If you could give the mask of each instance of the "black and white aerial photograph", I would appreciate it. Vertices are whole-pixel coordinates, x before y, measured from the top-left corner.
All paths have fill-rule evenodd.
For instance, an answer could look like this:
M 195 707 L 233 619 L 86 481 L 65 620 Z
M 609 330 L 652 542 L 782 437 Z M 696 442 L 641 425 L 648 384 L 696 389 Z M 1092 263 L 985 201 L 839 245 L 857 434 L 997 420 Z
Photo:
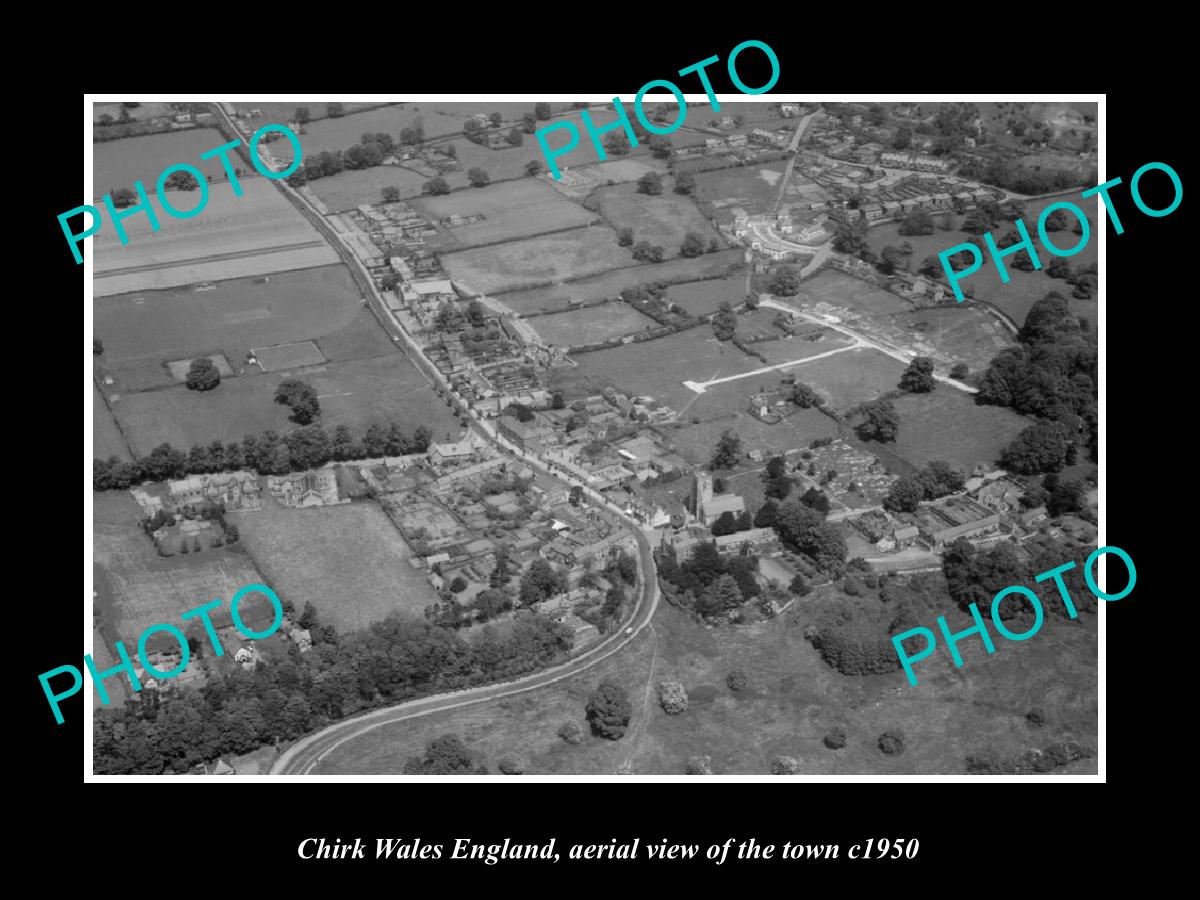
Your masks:
M 452 96 L 439 100 L 253 98 L 135 101 L 90 94 L 90 200 L 61 217 L 63 255 L 87 277 L 90 492 L 85 497 L 92 651 L 40 676 L 45 726 L 86 717 L 89 777 L 492 776 L 878 777 L 1102 776 L 1098 610 L 1134 589 L 1137 555 L 1101 543 L 1101 233 L 1118 253 L 1103 181 L 1131 231 L 1159 226 L 1142 206 L 1179 179 L 1170 165 L 1101 173 L 1104 100 L 961 95 L 837 99 L 723 89 L 714 105 L 691 76 L 684 105 L 662 88 L 619 102 Z

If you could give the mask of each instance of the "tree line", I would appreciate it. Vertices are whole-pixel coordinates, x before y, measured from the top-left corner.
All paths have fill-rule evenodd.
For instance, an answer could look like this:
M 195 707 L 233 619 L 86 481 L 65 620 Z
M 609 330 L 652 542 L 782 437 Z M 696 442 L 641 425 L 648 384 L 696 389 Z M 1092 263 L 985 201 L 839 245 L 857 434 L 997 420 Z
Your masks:
M 115 456 L 93 460 L 93 490 L 122 490 L 145 481 L 164 481 L 189 475 L 248 469 L 263 475 L 280 475 L 321 466 L 327 462 L 421 453 L 427 450 L 432 438 L 430 429 L 422 425 L 409 434 L 397 423 L 374 422 L 367 427 L 361 438 L 355 438 L 348 426 L 339 424 L 331 433 L 319 424 L 310 424 L 281 435 L 270 429 L 259 436 L 248 435 L 240 442 L 223 443 L 217 440 L 208 445 L 194 445 L 187 454 L 165 442 L 146 455 L 131 462 L 122 461 Z
M 144 689 L 119 710 L 101 709 L 94 724 L 94 771 L 98 774 L 146 774 L 185 773 L 197 764 L 292 739 L 358 713 L 421 696 L 514 678 L 558 662 L 570 651 L 574 639 L 568 629 L 541 616 L 522 614 L 502 633 L 487 625 L 469 641 L 450 630 L 395 614 L 346 635 L 307 619 L 313 642 L 312 650 L 301 655 L 296 644 L 289 644 L 286 660 L 258 663 L 253 670 L 224 666 L 214 668 L 203 688 L 178 687 L 167 693 Z M 192 653 L 203 653 L 207 643 L 200 637 Z

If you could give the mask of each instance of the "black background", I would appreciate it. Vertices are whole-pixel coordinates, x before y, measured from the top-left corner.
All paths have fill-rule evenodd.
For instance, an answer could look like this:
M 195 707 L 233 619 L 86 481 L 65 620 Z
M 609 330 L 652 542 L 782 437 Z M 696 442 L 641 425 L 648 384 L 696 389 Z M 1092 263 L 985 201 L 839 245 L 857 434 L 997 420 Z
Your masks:
M 237 779 L 172 778 L 82 793 L 82 692 L 62 705 L 67 724 L 55 725 L 35 675 L 67 662 L 81 667 L 79 594 L 42 576 L 66 564 L 57 487 L 80 469 L 77 454 L 53 467 L 26 456 L 12 470 L 25 499 L 10 507 L 10 525 L 23 523 L 21 539 L 10 535 L 10 637 L 18 634 L 25 659 L 9 661 L 10 741 L 20 753 L 18 780 L 37 790 L 32 814 L 49 852 L 83 856 L 95 878 L 148 875 L 180 877 L 199 860 L 229 876 L 209 881 L 212 891 L 251 890 L 299 879 L 304 886 L 343 885 L 365 870 L 476 879 L 561 891 L 600 889 L 636 888 L 619 870 L 636 868 L 672 881 L 687 868 L 704 882 L 783 874 L 787 891 L 868 880 L 900 890 L 974 890 L 1035 860 L 1055 871 L 1093 870 L 1115 863 L 1096 848 L 1118 839 L 1129 856 L 1156 831 L 1153 818 L 1130 813 L 1158 792 L 1146 780 L 1176 778 L 1189 759 L 1174 730 L 1191 718 L 1184 707 L 1159 711 L 1175 689 L 1159 661 L 1174 656 L 1167 611 L 1192 599 L 1171 578 L 1188 567 L 1166 518 L 1194 503 L 1187 485 L 1190 448 L 1182 432 L 1193 384 L 1179 372 L 1194 334 L 1182 323 L 1191 302 L 1185 242 L 1188 202 L 1166 218 L 1147 218 L 1128 199 L 1128 178 L 1146 161 L 1166 161 L 1191 185 L 1183 133 L 1193 115 L 1171 73 L 1175 57 L 1157 34 L 1109 31 L 1050 30 L 1073 38 L 1004 37 L 1001 50 L 989 50 L 966 24 L 922 33 L 910 22 L 878 23 L 846 7 L 835 24 L 796 19 L 787 29 L 733 23 L 688 34 L 672 23 L 634 27 L 640 11 L 622 8 L 596 17 L 626 23 L 611 33 L 564 25 L 535 35 L 523 23 L 512 38 L 451 36 L 428 42 L 413 33 L 393 48 L 364 50 L 360 63 L 383 51 L 399 65 L 343 67 L 323 59 L 331 72 L 360 72 L 331 82 L 301 73 L 302 42 L 238 62 L 241 77 L 220 77 L 226 66 L 197 64 L 198 78 L 150 82 L 135 67 L 97 91 L 151 85 L 156 92 L 230 92 L 263 89 L 316 94 L 356 88 L 383 92 L 532 93 L 602 92 L 630 103 L 640 85 L 715 54 L 722 62 L 708 69 L 717 93 L 733 93 L 723 62 L 734 45 L 749 38 L 766 41 L 778 55 L 782 74 L 772 93 L 1107 93 L 1107 164 L 1101 176 L 1125 180 L 1112 192 L 1126 230 L 1120 237 L 1107 226 L 1107 264 L 1101 276 L 1107 295 L 1107 539 L 1128 551 L 1139 568 L 1136 591 L 1105 609 L 1108 647 L 1107 778 L 1119 795 L 1048 796 L 1029 783 L 809 783 L 779 779 L 760 784 L 588 782 L 541 784 L 497 777 L 484 784 L 339 784 L 310 781 L 251 786 Z M 10 175 L 24 194 L 17 217 L 34 229 L 29 240 L 10 245 L 10 266 L 30 272 L 29 286 L 10 298 L 10 342 L 41 349 L 21 373 L 9 370 L 10 427 L 32 437 L 60 418 L 54 396 L 78 396 L 78 358 L 53 346 L 55 328 L 82 295 L 83 281 L 55 217 L 80 203 L 81 94 L 64 88 L 56 100 L 42 99 L 36 146 L 26 147 L 39 178 Z M 457 836 L 487 843 L 557 840 L 561 854 L 572 843 L 642 840 L 708 844 L 728 838 L 848 844 L 874 837 L 921 839 L 916 861 L 748 864 L 567 864 L 384 862 L 300 863 L 295 849 L 302 838 L 398 837 L 451 845 Z M 749 49 L 737 60 L 743 82 L 762 85 L 769 74 L 760 53 Z M 1170 202 L 1166 176 L 1156 172 L 1142 182 L 1143 198 L 1154 208 Z M 239 784 L 222 792 L 175 790 L 176 784 Z M 35 372 L 46 372 L 58 386 L 28 390 Z M 279 63 L 273 80 L 258 77 L 270 57 Z M 386 881 L 393 889 L 417 890 L 418 880 Z M 687 93 L 700 91 L 691 75 L 678 81 Z

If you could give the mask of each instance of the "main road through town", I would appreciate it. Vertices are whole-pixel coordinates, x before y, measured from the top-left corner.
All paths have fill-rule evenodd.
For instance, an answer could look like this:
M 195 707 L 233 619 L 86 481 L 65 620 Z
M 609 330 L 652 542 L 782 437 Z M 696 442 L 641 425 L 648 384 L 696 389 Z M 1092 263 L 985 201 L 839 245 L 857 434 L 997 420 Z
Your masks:
M 648 534 L 653 530 L 644 528 L 614 503 L 567 470 L 524 452 L 505 439 L 491 422 L 480 419 L 455 397 L 446 378 L 425 356 L 421 348 L 391 314 L 367 270 L 343 236 L 327 222 L 303 192 L 292 187 L 283 180 L 273 182 L 342 257 L 377 319 L 431 383 L 439 385 L 444 393 L 458 403 L 461 411 L 470 416 L 470 426 L 504 453 L 520 459 L 527 466 L 579 486 L 592 502 L 618 516 L 629 527 L 638 546 L 641 586 L 631 618 L 601 643 L 557 666 L 514 680 L 421 698 L 346 719 L 299 740 L 277 759 L 270 774 L 297 775 L 310 773 L 329 753 L 348 741 L 378 727 L 447 710 L 469 706 L 532 690 L 572 677 L 620 651 L 648 626 L 659 603 L 657 576 Z M 239 140 L 248 155 L 254 155 L 247 135 L 219 104 L 210 105 L 228 134 Z

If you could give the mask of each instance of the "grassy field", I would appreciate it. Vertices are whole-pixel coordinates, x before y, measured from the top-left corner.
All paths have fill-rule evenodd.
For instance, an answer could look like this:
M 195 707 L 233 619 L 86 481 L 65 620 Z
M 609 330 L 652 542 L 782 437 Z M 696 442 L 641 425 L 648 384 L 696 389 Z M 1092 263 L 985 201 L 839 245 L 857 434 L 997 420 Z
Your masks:
M 578 368 L 555 371 L 553 382 L 569 396 L 595 392 L 608 385 L 635 394 L 655 397 L 679 412 L 698 396 L 681 382 L 687 380 L 705 380 L 753 370 L 762 366 L 759 361 L 747 355 L 731 344 L 716 341 L 710 327 L 702 325 L 688 330 L 657 339 L 584 354 L 578 358 Z
M 200 155 L 224 142 L 219 131 L 213 128 L 190 129 L 102 142 L 93 144 L 94 205 L 100 206 L 103 195 L 119 188 L 132 188 L 135 180 L 141 180 L 147 193 L 153 195 L 158 177 L 163 170 L 178 163 L 188 163 L 203 172 L 208 180 L 224 179 L 224 167 L 219 158 L 201 160 Z M 251 165 L 236 160 L 235 166 L 250 171 Z M 256 175 L 247 177 L 244 181 L 263 181 Z M 192 204 L 180 201 L 177 205 L 187 209 Z M 108 230 L 112 224 L 106 222 L 104 230 Z M 144 214 L 128 221 L 145 218 Z
M 623 651 L 572 678 L 516 696 L 372 729 L 335 748 L 314 771 L 318 774 L 394 774 L 432 738 L 455 733 L 495 771 L 499 757 L 516 753 L 532 774 L 613 774 L 626 765 L 634 774 L 680 774 L 691 755 L 709 754 L 716 774 L 767 774 L 774 755 L 795 756 L 803 774 L 961 774 L 966 756 L 987 748 L 1010 756 L 1069 737 L 1094 748 L 1097 740 L 1096 624 L 1055 626 L 1024 643 L 999 642 L 996 654 L 985 657 L 977 642 L 964 641 L 965 667 L 955 670 L 942 652 L 920 664 L 918 687 L 909 686 L 902 672 L 864 677 L 843 676 L 827 666 L 801 634 L 809 616 L 804 605 L 775 620 L 744 627 L 703 628 L 666 603 L 659 606 L 652 626 Z M 633 716 L 626 736 L 616 742 L 590 736 L 574 748 L 555 736 L 560 723 L 572 719 L 585 726 L 584 709 L 589 694 L 603 677 L 612 677 L 628 691 Z M 689 709 L 679 716 L 666 716 L 655 702 L 655 688 L 662 679 L 682 682 L 689 694 Z M 887 757 L 877 747 L 880 733 L 899 728 L 906 738 L 905 753 Z M 845 728 L 849 741 L 842 751 L 828 750 L 820 739 L 834 727 Z M 732 693 L 724 681 L 733 668 L 747 673 L 749 689 Z M 1046 710 L 1047 725 L 1033 730 L 1023 718 L 1034 705 Z M 1095 760 L 1086 760 L 1058 773 L 1095 773 Z
M 117 381 L 116 390 L 130 391 L 174 383 L 164 365 L 165 361 L 221 351 L 234 367 L 241 367 L 250 348 L 332 336 L 345 329 L 361 330 L 364 326 L 379 335 L 373 353 L 388 352 L 389 343 L 360 301 L 360 296 L 344 266 L 338 265 L 270 276 L 235 279 L 219 282 L 213 290 L 196 291 L 183 287 L 95 298 L 95 334 L 105 342 L 104 362 Z
M 464 247 L 509 240 L 549 231 L 562 230 L 584 225 L 596 220 L 596 215 L 569 201 L 547 184 L 539 180 L 530 178 L 500 183 L 483 188 L 473 188 L 438 197 L 428 197 L 415 202 L 415 206 L 427 215 L 427 220 L 436 220 L 454 215 L 484 215 L 483 221 L 447 230 Z
M 890 292 L 875 288 L 863 281 L 847 274 L 833 270 L 826 270 L 803 282 L 801 288 L 799 300 L 807 298 L 815 302 L 823 302 L 851 310 L 861 315 L 873 316 L 890 315 L 908 312 L 912 309 L 911 304 Z
M 227 442 L 272 429 L 284 433 L 297 427 L 288 420 L 288 409 L 272 400 L 276 384 L 293 373 L 285 371 L 268 374 L 249 374 L 223 381 L 217 389 L 204 393 L 188 391 L 185 385 L 121 395 L 113 409 L 139 455 L 166 441 L 181 449 L 218 439 Z M 440 440 L 448 431 L 457 435 L 460 430 L 453 415 L 405 355 L 396 350 L 385 355 L 354 359 L 309 368 L 295 374 L 316 389 L 321 403 L 321 422 L 330 429 L 341 423 L 360 430 L 376 418 L 399 421 L 408 431 L 427 424 Z M 322 342 L 326 356 L 334 356 Z
M 410 550 L 385 514 L 373 502 L 358 502 L 322 508 L 288 509 L 267 496 L 262 511 L 229 514 L 230 522 L 236 524 L 249 553 L 268 576 L 281 598 L 290 599 L 298 611 L 309 601 L 316 607 L 322 621 L 344 632 L 370 624 L 397 610 L 419 617 L 425 606 L 437 600 L 422 571 L 409 565 Z
M 1103 215 L 1098 219 L 1098 206 L 1095 198 L 1081 199 L 1078 195 L 1023 203 L 1027 214 L 1023 219 L 1038 251 L 1039 258 L 1044 268 L 1039 271 L 1025 272 L 1007 267 L 1011 282 L 1003 284 L 989 255 L 985 254 L 984 262 L 980 270 L 962 281 L 961 286 L 973 286 L 976 300 L 990 302 L 1009 315 L 1019 326 L 1034 303 L 1054 289 L 1071 299 L 1072 286 L 1059 279 L 1051 279 L 1045 271 L 1053 256 L 1042 248 L 1036 230 L 1037 219 L 1043 209 L 1051 203 L 1066 200 L 1074 203 L 1085 211 L 1091 224 L 1091 237 L 1082 251 L 1066 260 L 1074 267 L 1095 263 L 1098 257 L 1097 229 L 1109 227 Z M 915 270 L 925 258 L 966 241 L 969 235 L 956 229 L 963 218 L 955 216 L 955 231 L 936 230 L 929 236 L 899 236 L 897 223 L 869 229 L 868 244 L 877 254 L 888 244 L 897 245 L 907 239 L 915 249 L 910 259 L 910 267 Z M 1094 329 L 1097 322 L 1097 300 L 1071 300 L 1069 305 L 1073 313 L 1089 320 Z M 1050 238 L 1060 246 L 1069 247 L 1080 237 L 1069 232 L 1053 232 Z M 1004 222 L 992 234 L 998 240 L 1009 230 L 1009 222 Z
M 901 363 L 873 349 L 855 349 L 800 365 L 787 371 L 795 374 L 797 381 L 809 384 L 828 398 L 834 409 L 844 410 L 888 392 L 895 390 L 904 367 Z
M 819 340 L 809 340 L 806 335 L 790 337 L 782 336 L 778 339 L 768 340 L 749 345 L 765 356 L 768 364 L 775 365 L 787 362 L 803 360 L 851 344 L 851 339 L 838 332 L 828 329 L 816 333 L 820 335 Z M 788 369 L 787 372 L 794 373 L 801 379 L 804 369 L 802 366 L 795 369 Z
M 1001 350 L 1014 345 L 1015 341 L 1010 331 L 991 314 L 978 307 L 968 308 L 956 306 L 931 307 L 893 317 L 887 325 L 902 329 L 904 344 L 922 355 L 934 358 L 940 373 L 959 362 L 967 363 L 971 371 L 982 371 Z
M 570 276 L 589 275 L 629 264 L 631 260 L 627 249 L 618 246 L 615 234 L 608 227 L 600 225 L 545 236 L 446 254 L 441 259 L 443 266 L 452 279 L 466 282 L 474 290 L 486 293 L 499 292 L 542 283 L 561 281 Z
M 143 630 L 155 624 L 177 622 L 181 614 L 215 598 L 226 600 L 247 584 L 260 583 L 264 580 L 248 555 L 224 548 L 205 548 L 200 552 L 166 558 L 158 557 L 150 541 L 136 525 L 142 513 L 128 492 L 93 493 L 93 546 L 96 565 L 104 572 L 104 578 L 97 581 L 96 607 L 102 620 L 111 627 L 132 653 Z
M 940 384 L 931 394 L 906 394 L 893 401 L 901 422 L 895 445 L 888 445 L 893 452 L 918 468 L 933 459 L 942 459 L 969 471 L 977 462 L 994 463 L 1003 447 L 1010 443 L 1022 429 L 1033 422 L 1006 408 L 976 405 L 972 396 Z
M 704 464 L 709 460 L 722 432 L 728 428 L 741 437 L 745 449 L 755 448 L 774 454 L 808 446 L 815 438 L 837 436 L 837 423 L 815 409 L 798 410 L 778 424 L 769 425 L 746 411 L 748 391 L 735 382 L 711 389 L 699 398 L 687 411 L 686 425 L 666 432 L 680 453 L 696 464 Z M 693 417 L 701 419 L 699 423 L 692 423 Z
M 733 276 L 675 285 L 671 286 L 668 290 L 666 299 L 694 315 L 701 316 L 716 311 L 722 302 L 729 302 L 734 305 L 743 301 L 746 293 L 746 280 L 743 274 Z
M 519 314 L 548 310 L 566 310 L 572 300 L 585 301 L 618 297 L 623 288 L 656 281 L 668 283 L 678 279 L 695 279 L 710 275 L 723 275 L 727 267 L 741 263 L 742 253 L 738 250 L 728 250 L 691 259 L 676 258 L 662 263 L 646 265 L 636 265 L 631 257 L 627 257 L 628 266 L 599 275 L 565 281 L 554 285 L 528 290 L 507 292 L 497 298 Z M 668 296 L 677 302 L 676 297 L 685 294 L 694 285 L 704 285 L 708 282 L 689 282 L 670 289 Z M 737 276 L 736 283 L 744 286 L 744 276 Z M 709 288 L 697 287 L 701 294 L 707 293 Z M 739 286 L 737 296 L 741 296 L 745 289 Z
M 739 206 L 752 214 L 766 211 L 775 201 L 779 194 L 779 181 L 786 168 L 786 162 L 781 161 L 758 165 L 754 164 L 702 173 L 697 176 L 697 196 L 723 210 Z
M 668 256 L 677 256 L 685 233 L 691 231 L 701 235 L 706 245 L 716 234 L 690 198 L 673 192 L 673 179 L 665 179 L 662 194 L 653 196 L 638 193 L 635 184 L 624 184 L 600 189 L 596 194 L 604 218 L 615 228 L 632 227 L 636 241 L 645 240 L 663 247 Z
M 610 302 L 596 307 L 538 317 L 530 322 L 541 337 L 549 343 L 561 347 L 575 346 L 599 342 L 612 338 L 636 333 L 657 326 L 653 320 L 624 303 Z
M 243 181 L 244 194 L 238 198 L 227 183 L 211 187 L 206 208 L 194 218 L 178 219 L 162 213 L 158 218 L 160 229 L 153 234 L 147 215 L 137 215 L 125 221 L 129 244 L 121 245 L 114 229 L 104 228 L 91 240 L 95 259 L 94 295 L 102 296 L 325 265 L 339 261 L 335 252 L 271 183 L 259 177 Z M 198 191 L 186 197 L 172 192 L 173 202 L 181 208 L 192 208 L 199 198 Z
M 430 177 L 400 166 L 378 166 L 367 169 L 345 171 L 333 176 L 309 182 L 307 188 L 326 208 L 331 213 L 354 209 L 361 204 L 380 202 L 382 190 L 386 187 L 396 186 L 404 198 L 421 196 L 422 187 Z
M 93 445 L 93 458 L 106 459 L 112 455 L 126 461 L 131 460 L 130 453 L 113 414 L 109 411 L 99 390 L 93 382 L 92 391 L 93 419 L 92 431 Z
M 155 118 L 172 114 L 171 103 L 151 102 L 145 102 L 134 108 L 126 110 L 133 121 L 147 121 Z M 124 104 L 118 102 L 98 102 L 93 104 L 92 116 L 94 123 L 104 114 L 110 115 L 115 120 L 119 119 Z
M 257 121 L 249 120 L 255 124 L 279 123 L 286 124 L 293 120 L 297 107 L 308 107 L 310 114 L 310 118 L 314 121 L 326 118 L 327 101 L 234 101 L 232 105 L 239 112 L 255 109 L 262 111 L 263 117 Z M 374 103 L 362 103 L 344 102 L 342 105 L 346 113 L 353 113 L 361 109 L 379 105 Z
M 303 157 L 308 158 L 324 151 L 344 151 L 360 142 L 363 133 L 387 133 L 394 139 L 398 139 L 400 130 L 410 122 L 414 115 L 407 115 L 396 107 L 386 106 L 331 119 L 325 118 L 306 124 L 299 136 Z M 284 139 L 271 144 L 272 153 L 282 159 L 292 160 L 291 143 Z M 311 110 L 317 108 L 324 110 L 324 104 L 307 104 Z M 273 120 L 264 117 L 263 124 Z

